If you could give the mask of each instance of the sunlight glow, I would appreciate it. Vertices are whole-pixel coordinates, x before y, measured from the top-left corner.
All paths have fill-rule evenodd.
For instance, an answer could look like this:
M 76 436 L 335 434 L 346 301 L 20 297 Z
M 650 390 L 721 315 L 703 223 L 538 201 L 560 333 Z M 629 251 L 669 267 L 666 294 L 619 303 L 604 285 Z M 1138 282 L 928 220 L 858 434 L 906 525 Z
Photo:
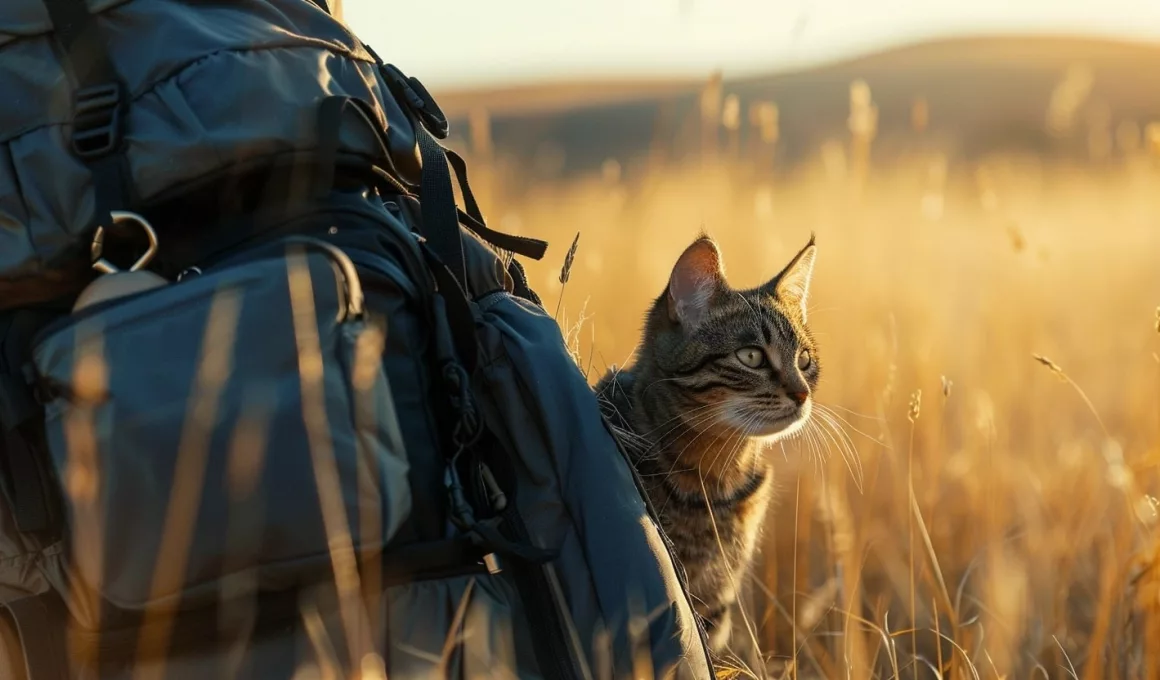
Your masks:
M 344 19 L 385 58 L 436 87 L 477 86 L 569 76 L 665 75 L 700 76 L 720 67 L 731 71 L 768 70 L 833 59 L 912 41 L 949 36 L 994 33 L 1049 33 L 1119 37 L 1141 40 L 1160 40 L 1160 3 L 1149 0 L 976 0 L 967 3 L 960 0 L 674 0 L 497 0 L 485 3 L 468 0 L 447 0 L 418 8 L 384 0 L 343 0 Z

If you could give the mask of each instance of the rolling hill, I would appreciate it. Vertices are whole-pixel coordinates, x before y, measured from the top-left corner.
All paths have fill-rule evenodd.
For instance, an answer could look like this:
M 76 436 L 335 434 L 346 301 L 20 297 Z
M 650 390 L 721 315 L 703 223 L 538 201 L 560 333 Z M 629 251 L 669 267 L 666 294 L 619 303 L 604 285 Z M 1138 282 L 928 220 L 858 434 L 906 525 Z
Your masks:
M 740 122 L 733 141 L 723 126 L 716 126 L 714 147 L 748 149 L 759 145 L 759 131 L 750 121 L 750 107 L 766 101 L 777 106 L 778 141 L 769 151 L 780 169 L 794 166 L 830 139 L 847 140 L 852 81 L 865 80 L 878 114 L 874 156 L 883 159 L 921 144 L 969 157 L 1007 150 L 1090 159 L 1092 145 L 1121 136 L 1139 140 L 1147 123 L 1160 120 L 1160 45 L 1084 38 L 1003 36 L 948 39 L 905 46 L 807 69 L 722 81 L 716 102 L 735 95 Z M 436 92 L 463 144 L 531 168 L 532 175 L 552 178 L 596 172 L 609 157 L 624 162 L 649 157 L 680 161 L 702 152 L 701 102 L 706 81 L 627 81 L 550 83 L 490 90 Z M 921 99 L 926 121 L 920 135 L 915 126 L 916 105 Z M 480 125 L 482 111 L 489 123 Z M 468 123 L 475 111 L 475 127 Z

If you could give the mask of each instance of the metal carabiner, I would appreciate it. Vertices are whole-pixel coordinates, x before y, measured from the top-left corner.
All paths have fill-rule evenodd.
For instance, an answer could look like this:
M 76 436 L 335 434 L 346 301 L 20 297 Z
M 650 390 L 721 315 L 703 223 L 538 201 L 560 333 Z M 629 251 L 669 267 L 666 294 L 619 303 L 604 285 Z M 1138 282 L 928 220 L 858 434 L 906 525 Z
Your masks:
M 138 214 L 126 211 L 110 211 L 113 224 L 120 224 L 126 222 L 132 222 L 141 228 L 148 240 L 148 248 L 145 252 L 127 271 L 139 271 L 150 263 L 157 254 L 159 243 L 156 232 L 149 222 Z M 92 269 L 105 274 L 110 274 L 122 271 L 102 256 L 105 233 L 104 226 L 98 228 L 94 234 L 91 249 Z
M 114 223 L 132 222 L 138 225 L 145 234 L 149 244 L 145 253 L 126 271 L 121 270 L 103 257 L 105 230 L 102 226 L 95 232 L 91 246 L 92 268 L 102 274 L 89 283 L 76 298 L 73 308 L 74 312 L 99 303 L 161 287 L 167 285 L 168 281 L 152 271 L 143 269 L 153 260 L 158 250 L 158 237 L 152 226 L 141 216 L 131 212 L 115 211 L 111 213 Z

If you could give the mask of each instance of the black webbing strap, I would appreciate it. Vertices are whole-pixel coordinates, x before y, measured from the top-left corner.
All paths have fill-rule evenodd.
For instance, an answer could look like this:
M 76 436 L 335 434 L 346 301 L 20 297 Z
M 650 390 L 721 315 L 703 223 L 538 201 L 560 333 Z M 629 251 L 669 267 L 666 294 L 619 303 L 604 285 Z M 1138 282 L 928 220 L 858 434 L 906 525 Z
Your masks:
M 544 241 L 505 234 L 492 230 L 485 225 L 467 180 L 466 164 L 459 155 L 442 147 L 420 124 L 415 129 L 423 166 L 421 189 L 422 232 L 435 256 L 450 270 L 462 294 L 467 290 L 465 262 L 459 224 L 462 217 L 470 229 L 485 240 L 500 248 L 539 260 L 545 253 L 547 245 Z M 449 164 L 455 169 L 467 209 L 467 214 L 457 209 L 450 176 Z
M 467 290 L 465 261 L 461 238 L 456 201 L 446 154 L 443 148 L 422 125 L 415 125 L 415 131 L 422 163 L 422 174 L 420 190 L 422 233 L 438 259 L 449 269 L 463 291 Z
M 440 296 L 433 301 L 436 318 L 442 317 L 447 319 L 446 328 L 451 337 L 445 339 L 442 324 L 436 327 L 436 343 L 440 363 L 450 358 L 449 349 L 454 348 L 454 358 L 470 375 L 478 365 L 479 353 L 478 342 L 475 332 L 475 322 L 472 310 L 466 294 L 452 274 L 428 243 L 421 243 L 420 248 Z
M 341 128 L 348 111 L 353 112 L 364 125 L 375 135 L 379 148 L 379 161 L 385 165 L 380 176 L 391 190 L 405 193 L 406 189 L 397 178 L 399 174 L 393 163 L 385 133 L 375 121 L 376 114 L 373 108 L 364 100 L 347 96 L 333 95 L 320 101 L 316 119 L 317 157 L 317 169 L 314 182 L 315 195 L 323 196 L 333 188 L 338 158 Z M 538 261 L 544 255 L 547 245 L 545 241 L 506 234 L 490 229 L 486 224 L 468 181 L 466 163 L 458 154 L 441 146 L 421 125 L 415 126 L 420 145 L 427 136 L 428 152 L 444 156 L 444 163 L 449 163 L 454 170 L 466 205 L 466 212 L 455 207 L 456 217 L 454 232 L 458 238 L 458 224 L 462 223 L 483 239 L 500 248 Z M 454 258 L 454 253 L 439 247 L 442 256 Z M 440 183 L 451 191 L 449 181 Z M 451 203 L 454 207 L 454 194 L 450 193 Z M 431 177 L 431 181 L 438 181 L 439 177 Z M 435 166 L 440 162 L 432 160 Z
M 427 89 L 415 78 L 407 76 L 394 65 L 384 63 L 369 46 L 363 45 L 379 64 L 380 73 L 396 101 L 414 116 L 413 129 L 423 167 L 420 189 L 425 234 L 438 256 L 449 266 L 459 282 L 464 280 L 463 271 L 459 264 L 462 260 L 462 247 L 459 243 L 459 225 L 460 221 L 484 240 L 511 252 L 535 259 L 542 258 L 548 244 L 543 241 L 503 234 L 487 227 L 467 180 L 466 164 L 459 155 L 442 147 L 435 138 L 445 139 L 449 132 L 449 124 L 445 115 Z M 450 177 L 449 163 L 454 168 L 467 208 L 466 212 L 459 210 L 455 203 L 454 192 Z M 430 209 L 433 221 L 428 219 L 430 198 L 439 206 Z
M 88 165 L 93 176 L 95 197 L 94 226 L 112 226 L 110 211 L 128 207 L 130 183 L 127 162 L 122 152 L 126 91 L 110 59 L 104 36 L 89 12 L 84 0 L 43 0 L 53 24 L 55 38 L 61 50 L 63 63 L 71 72 L 75 83 L 72 141 L 73 153 Z
M 487 226 L 468 182 L 466 162 L 459 154 L 449 149 L 444 149 L 447 160 L 455 171 L 464 200 L 466 211 L 461 211 L 460 217 L 473 232 L 491 244 L 519 255 L 537 260 L 541 260 L 547 250 L 547 243 L 541 240 L 507 234 L 493 230 Z
M 54 592 L 41 595 L 23 598 L 0 605 L 0 617 L 9 621 L 20 639 L 27 676 L 30 680 L 69 680 L 70 676 L 66 635 L 68 615 L 63 603 Z
M 423 241 L 421 248 L 439 291 L 455 351 L 459 361 L 469 374 L 473 373 L 478 363 L 478 343 L 475 335 L 474 316 L 470 307 L 464 254 L 457 208 L 445 151 L 422 125 L 416 125 L 415 130 L 422 161 L 421 194 L 420 203 Z

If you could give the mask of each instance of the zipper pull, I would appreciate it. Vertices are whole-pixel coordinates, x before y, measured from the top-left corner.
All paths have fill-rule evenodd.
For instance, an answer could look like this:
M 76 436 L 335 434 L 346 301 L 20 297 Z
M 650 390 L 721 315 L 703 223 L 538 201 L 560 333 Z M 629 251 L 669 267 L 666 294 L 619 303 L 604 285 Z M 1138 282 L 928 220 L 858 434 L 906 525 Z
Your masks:
M 495 513 L 501 513 L 506 509 L 508 504 L 506 496 L 498 483 L 489 467 L 485 463 L 480 463 L 479 468 L 483 484 L 487 492 L 489 504 Z

